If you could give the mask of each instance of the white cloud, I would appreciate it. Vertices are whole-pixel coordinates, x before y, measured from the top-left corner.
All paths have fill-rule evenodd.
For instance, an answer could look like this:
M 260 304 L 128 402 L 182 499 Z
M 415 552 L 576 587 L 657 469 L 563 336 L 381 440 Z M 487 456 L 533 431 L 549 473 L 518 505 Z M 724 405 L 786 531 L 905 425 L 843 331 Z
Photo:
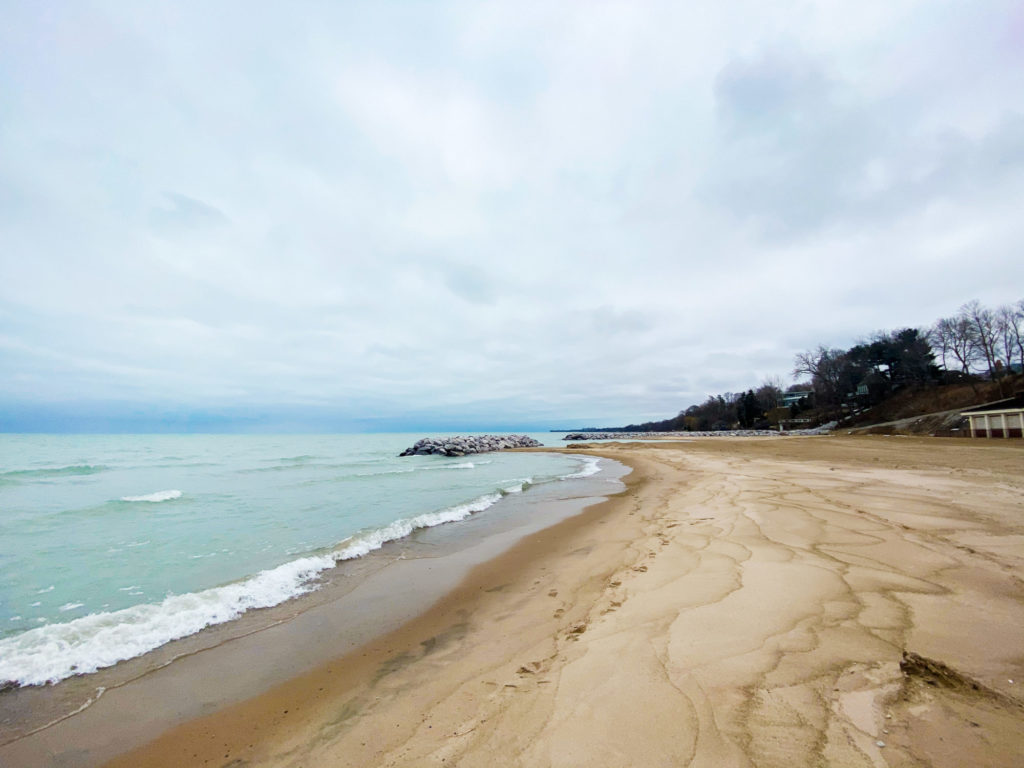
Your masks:
M 0 35 L 0 357 L 6 372 L 0 398 L 8 402 L 106 400 L 284 408 L 311 405 L 362 416 L 519 421 L 594 419 L 606 424 L 667 416 L 715 391 L 744 389 L 773 373 L 787 375 L 795 351 L 820 342 L 839 346 L 877 328 L 926 323 L 973 297 L 992 304 L 1019 298 L 1024 162 L 1024 61 L 1006 33 L 1018 12 L 999 0 L 964 7 L 954 2 L 871 2 L 852 7 L 796 0 L 781 4 L 738 2 L 700 9 L 674 3 L 461 3 L 282 7 L 264 3 L 117 7 L 104 4 L 10 10 Z

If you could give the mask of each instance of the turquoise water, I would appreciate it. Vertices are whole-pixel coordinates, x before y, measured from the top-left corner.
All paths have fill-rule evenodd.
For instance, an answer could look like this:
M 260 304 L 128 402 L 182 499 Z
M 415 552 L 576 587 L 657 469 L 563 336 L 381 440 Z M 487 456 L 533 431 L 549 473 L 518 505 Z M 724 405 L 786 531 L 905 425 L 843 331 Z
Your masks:
M 423 434 L 322 436 L 130 435 L 0 435 L 0 681 L 40 684 L 113 664 L 252 609 L 274 605 L 316 587 L 317 575 L 340 560 L 358 557 L 418 528 L 456 521 L 484 512 L 504 495 L 535 485 L 596 471 L 595 459 L 548 454 L 494 453 L 452 458 L 430 456 L 396 457 Z M 550 444 L 557 436 L 542 434 L 533 436 Z

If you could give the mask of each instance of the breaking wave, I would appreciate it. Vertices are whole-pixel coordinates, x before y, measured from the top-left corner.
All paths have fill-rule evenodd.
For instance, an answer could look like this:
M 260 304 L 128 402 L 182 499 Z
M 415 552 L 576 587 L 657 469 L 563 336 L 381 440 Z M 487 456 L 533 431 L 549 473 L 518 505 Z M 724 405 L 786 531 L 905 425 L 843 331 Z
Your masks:
M 159 491 L 148 494 L 135 496 L 123 496 L 120 500 L 126 502 L 145 502 L 156 503 L 176 499 L 182 496 L 182 490 L 170 490 Z
M 249 610 L 271 607 L 320 587 L 320 575 L 339 562 L 359 558 L 419 529 L 460 521 L 491 507 L 506 495 L 520 493 L 536 482 L 587 477 L 599 471 L 598 458 L 579 457 L 583 464 L 577 471 L 557 478 L 535 480 L 529 477 L 503 481 L 494 492 L 486 493 L 464 503 L 394 521 L 382 526 L 366 529 L 344 539 L 329 550 L 303 556 L 235 582 L 186 594 L 171 594 L 159 602 L 147 603 L 113 611 L 98 611 L 69 621 L 39 626 L 0 641 L 0 690 L 6 682 L 21 686 L 51 684 L 75 675 L 90 673 L 140 655 L 172 641 L 238 618 Z M 143 495 L 121 497 L 124 502 L 162 502 L 182 497 L 181 490 L 165 490 Z M 68 602 L 60 610 L 69 612 L 84 607 L 80 602 Z M 471 468 L 471 461 L 448 466 L 452 468 Z M 132 543 L 139 547 L 149 541 Z
M 330 553 L 299 558 L 241 581 L 193 593 L 169 596 L 159 603 L 145 604 L 111 612 L 94 613 L 69 622 L 46 625 L 0 641 L 0 686 L 9 681 L 21 686 L 54 683 L 73 675 L 89 673 L 141 655 L 171 641 L 196 633 L 206 627 L 233 620 L 252 609 L 270 607 L 317 588 L 320 573 L 341 561 L 360 557 L 419 529 L 457 521 L 488 508 L 501 498 L 501 493 L 492 493 L 445 509 L 395 521 L 385 526 L 360 533 L 344 540 Z M 82 605 L 69 603 L 60 610 L 71 610 Z
M 105 465 L 77 464 L 57 467 L 12 470 L 0 472 L 0 480 L 37 479 L 43 479 L 51 477 L 57 478 L 67 476 L 90 475 L 105 471 L 110 468 Z

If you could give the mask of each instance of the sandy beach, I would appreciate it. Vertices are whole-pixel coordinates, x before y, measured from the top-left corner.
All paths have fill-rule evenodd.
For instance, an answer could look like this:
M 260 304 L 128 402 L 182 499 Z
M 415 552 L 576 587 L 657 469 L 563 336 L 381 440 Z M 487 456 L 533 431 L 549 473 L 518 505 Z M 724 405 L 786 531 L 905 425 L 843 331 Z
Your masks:
M 426 613 L 372 642 L 247 700 L 187 723 L 110 763 L 115 766 L 424 766 L 679 766 L 1008 766 L 1020 764 L 1024 739 L 1024 444 L 1017 442 L 868 437 L 814 437 L 573 446 L 632 466 L 625 492 L 529 537 L 477 568 Z

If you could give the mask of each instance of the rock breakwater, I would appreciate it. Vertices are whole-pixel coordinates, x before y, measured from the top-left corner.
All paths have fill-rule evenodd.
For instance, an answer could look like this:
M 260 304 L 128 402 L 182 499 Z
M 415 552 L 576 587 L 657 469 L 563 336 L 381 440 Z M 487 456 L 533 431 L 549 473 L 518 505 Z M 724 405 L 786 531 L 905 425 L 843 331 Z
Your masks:
M 423 438 L 398 455 L 402 457 L 413 455 L 433 455 L 456 456 L 496 451 L 510 448 L 539 447 L 542 443 L 525 435 L 472 435 L 441 438 Z
M 758 430 L 721 430 L 719 431 L 690 431 L 654 432 L 577 432 L 568 434 L 562 439 L 567 441 L 590 440 L 623 440 L 681 438 L 686 439 L 695 437 L 718 436 L 771 436 L 778 435 L 778 431 Z
M 688 439 L 700 437 L 760 437 L 821 435 L 830 433 L 836 426 L 836 422 L 829 422 L 818 427 L 806 429 L 788 429 L 782 432 L 775 430 L 752 429 L 701 431 L 626 432 L 571 432 L 564 436 L 563 440 L 569 441 L 590 440 L 625 440 L 677 438 Z

